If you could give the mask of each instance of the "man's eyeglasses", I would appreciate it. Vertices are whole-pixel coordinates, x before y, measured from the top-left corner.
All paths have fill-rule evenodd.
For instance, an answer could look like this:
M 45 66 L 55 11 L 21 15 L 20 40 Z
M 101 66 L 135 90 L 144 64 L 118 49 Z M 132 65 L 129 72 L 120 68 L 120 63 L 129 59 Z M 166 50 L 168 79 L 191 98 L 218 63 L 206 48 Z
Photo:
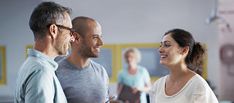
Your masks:
M 64 29 L 69 30 L 72 35 L 75 31 L 74 29 L 73 29 L 62 25 L 54 24 L 58 27 Z M 48 27 L 52 25 L 53 24 L 49 24 L 49 25 L 46 26 Z
M 76 31 L 72 30 L 74 29 L 61 25 L 55 24 L 57 27 L 68 30 L 72 33 L 71 34 Z

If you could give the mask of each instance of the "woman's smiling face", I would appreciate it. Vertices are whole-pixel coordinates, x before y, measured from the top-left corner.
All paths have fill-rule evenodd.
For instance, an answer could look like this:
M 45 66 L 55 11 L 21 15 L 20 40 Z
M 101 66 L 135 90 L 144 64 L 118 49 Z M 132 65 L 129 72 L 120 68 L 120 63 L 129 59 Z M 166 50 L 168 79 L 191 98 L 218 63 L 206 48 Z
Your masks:
M 167 66 L 172 66 L 179 63 L 180 62 L 184 59 L 181 53 L 180 54 L 181 50 L 181 46 L 180 48 L 178 44 L 171 36 L 171 34 L 168 34 L 164 36 L 159 49 L 160 57 L 160 63 Z

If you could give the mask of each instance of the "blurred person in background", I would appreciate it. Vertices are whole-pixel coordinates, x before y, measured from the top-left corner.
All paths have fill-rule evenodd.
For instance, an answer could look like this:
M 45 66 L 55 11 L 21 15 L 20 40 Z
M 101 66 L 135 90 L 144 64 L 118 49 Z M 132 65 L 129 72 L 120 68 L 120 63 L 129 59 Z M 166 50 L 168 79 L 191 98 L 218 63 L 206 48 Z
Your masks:
M 124 57 L 127 64 L 128 64 L 127 68 L 123 69 L 122 70 L 119 74 L 118 77 L 118 86 L 117 88 L 118 96 L 120 96 L 124 89 L 122 89 L 126 86 L 131 88 L 130 92 L 134 93 L 132 94 L 139 93 L 140 93 L 140 98 L 139 96 L 140 103 L 147 103 L 146 93 L 147 93 L 151 85 L 150 78 L 149 74 L 146 68 L 137 64 L 139 63 L 141 59 L 141 55 L 139 50 L 135 48 L 128 48 L 124 53 Z M 125 102 L 129 102 L 132 103 L 129 100 L 121 100 Z M 120 97 L 119 99 L 121 99 Z

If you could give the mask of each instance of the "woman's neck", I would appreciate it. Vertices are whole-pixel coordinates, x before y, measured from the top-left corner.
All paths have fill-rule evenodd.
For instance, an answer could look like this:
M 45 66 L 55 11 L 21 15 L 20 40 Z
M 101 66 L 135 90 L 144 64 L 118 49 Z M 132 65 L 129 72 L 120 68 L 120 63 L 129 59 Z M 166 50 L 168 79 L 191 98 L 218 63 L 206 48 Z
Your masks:
M 128 66 L 128 70 L 129 74 L 132 74 L 133 75 L 137 73 L 137 65 L 136 64 L 132 65 L 134 64 Z
M 169 74 L 169 78 L 172 80 L 177 80 L 181 78 L 182 78 L 188 74 L 190 74 L 192 71 L 188 68 L 187 68 L 186 64 L 177 64 L 179 65 L 174 65 L 168 68 L 171 68 L 169 69 L 170 73 Z

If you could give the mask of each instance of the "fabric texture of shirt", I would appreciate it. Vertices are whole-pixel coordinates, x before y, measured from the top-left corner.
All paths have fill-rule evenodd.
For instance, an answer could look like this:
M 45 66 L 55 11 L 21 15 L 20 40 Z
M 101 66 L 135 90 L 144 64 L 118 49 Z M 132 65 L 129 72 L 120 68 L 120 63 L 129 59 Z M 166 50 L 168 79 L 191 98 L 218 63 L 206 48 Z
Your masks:
M 62 89 L 62 88 L 55 74 L 55 70 L 57 69 L 58 65 L 53 59 L 54 58 L 50 58 L 44 54 L 34 49 L 29 49 L 28 52 L 28 56 L 26 60 L 21 67 L 18 74 L 16 90 L 14 100 L 15 103 L 67 103 L 67 101 Z
M 167 76 L 165 76 L 156 81 L 152 87 L 150 91 L 150 103 L 218 103 L 218 101 L 215 95 L 207 83 L 200 75 L 196 74 L 188 81 L 180 91 L 175 94 L 171 96 L 166 95 L 165 92 L 165 83 Z
M 138 65 L 137 68 L 137 73 L 135 75 L 129 74 L 127 69 L 121 69 L 123 70 L 119 73 L 118 78 L 118 83 L 123 84 L 129 86 L 133 88 L 135 87 L 136 88 L 143 88 L 146 86 L 144 85 L 150 82 L 150 77 L 148 71 L 147 72 L 146 68 L 143 67 Z M 140 99 L 141 103 L 146 103 L 147 101 L 146 97 L 146 93 L 142 92 L 141 95 Z
M 65 94 L 67 98 L 68 103 L 104 103 L 106 100 L 107 102 L 108 94 L 108 90 L 109 78 L 106 71 L 104 67 L 97 63 L 91 60 L 90 59 L 90 63 L 87 67 L 83 68 L 77 68 L 66 59 L 60 59 L 62 60 L 58 61 L 59 65 L 58 70 L 57 68 L 56 75 L 57 75 Z

